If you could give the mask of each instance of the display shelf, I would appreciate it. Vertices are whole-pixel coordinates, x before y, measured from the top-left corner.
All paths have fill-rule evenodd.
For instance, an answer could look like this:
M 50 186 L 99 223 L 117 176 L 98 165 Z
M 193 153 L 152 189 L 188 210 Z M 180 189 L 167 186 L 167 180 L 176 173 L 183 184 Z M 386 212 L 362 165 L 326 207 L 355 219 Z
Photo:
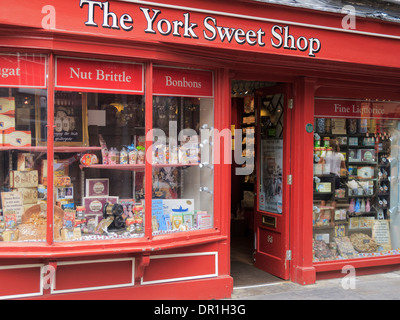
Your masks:
M 320 217 L 315 215 L 313 229 L 314 236 L 321 234 L 329 239 L 329 243 L 334 242 L 334 237 L 349 236 L 352 234 L 363 233 L 372 237 L 372 228 L 362 227 L 355 227 L 352 223 L 356 224 L 358 218 L 363 219 L 369 219 L 374 220 L 388 218 L 388 209 L 390 206 L 390 180 L 386 177 L 391 175 L 391 163 L 386 159 L 390 158 L 390 150 L 387 145 L 385 146 L 380 137 L 373 139 L 374 144 L 365 144 L 369 134 L 363 133 L 359 134 L 319 134 L 318 139 L 319 143 L 315 144 L 315 155 L 324 151 L 320 146 L 323 142 L 325 148 L 331 147 L 330 143 L 325 145 L 326 138 L 336 138 L 339 142 L 340 151 L 345 157 L 345 164 L 347 172 L 347 176 L 341 178 L 341 184 L 339 188 L 345 188 L 345 197 L 341 198 L 337 198 L 334 194 L 330 200 L 326 200 L 329 194 L 323 196 L 319 193 L 314 191 L 314 204 L 322 210 L 324 210 L 319 199 L 324 199 L 326 202 L 331 201 L 338 202 L 335 207 L 335 211 L 331 209 L 331 219 L 335 213 L 334 220 L 335 226 L 329 225 L 318 225 Z M 370 202 L 370 210 L 365 211 L 365 209 L 355 212 L 354 209 L 350 212 L 351 201 L 359 201 L 361 206 L 361 201 L 367 201 L 367 198 Z M 336 219 L 336 210 L 346 210 L 346 218 Z M 318 177 L 324 182 L 329 179 L 329 175 L 320 174 L 318 175 L 314 174 L 314 177 Z M 314 156 L 314 164 L 317 164 L 319 159 Z M 365 158 L 367 150 L 371 153 Z M 355 189 L 354 185 L 355 181 L 358 185 Z M 367 171 L 364 167 L 371 167 Z M 350 140 L 353 136 L 356 139 Z M 339 216 L 343 212 L 338 212 Z M 329 150 L 325 149 L 326 154 Z M 348 137 L 341 140 L 342 137 Z
M 348 176 L 348 178 L 347 176 L 348 180 L 366 181 L 378 181 L 378 178 L 364 178 L 356 176 Z
M 335 193 L 333 192 L 314 192 L 314 195 L 332 195 Z
M 353 218 L 354 217 L 371 216 L 376 216 L 377 212 L 378 211 L 372 210 L 368 212 L 351 213 L 348 213 L 349 217 Z
M 199 163 L 192 163 L 188 164 L 153 164 L 152 167 L 155 168 L 172 167 L 184 167 L 182 168 L 189 167 L 193 167 L 198 166 L 201 164 Z
M 72 147 L 56 146 L 58 147 L 54 147 L 54 152 L 59 153 L 74 153 L 88 151 L 94 151 L 101 150 L 101 146 L 77 147 Z M 0 151 L 8 151 L 17 150 L 21 151 L 38 152 L 47 152 L 49 147 L 45 146 L 23 146 L 19 147 L 15 146 L 0 146 Z
M 349 165 L 358 165 L 373 166 L 377 166 L 378 164 L 377 162 L 373 162 L 359 161 L 351 161 L 349 160 L 347 161 Z
M 145 164 L 117 164 L 113 165 L 107 164 L 93 164 L 89 165 L 80 165 L 80 169 L 88 168 L 97 169 L 115 170 L 119 170 L 138 171 L 144 171 L 145 167 Z
M 107 164 L 93 164 L 91 165 L 80 165 L 80 169 L 89 168 L 97 169 L 118 170 L 139 171 L 144 171 L 145 169 L 145 164 L 117 164 L 113 165 Z M 189 167 L 199 166 L 199 163 L 195 163 L 191 164 L 153 164 L 152 167 L 154 168 L 175 167 L 180 167 L 184 168 Z

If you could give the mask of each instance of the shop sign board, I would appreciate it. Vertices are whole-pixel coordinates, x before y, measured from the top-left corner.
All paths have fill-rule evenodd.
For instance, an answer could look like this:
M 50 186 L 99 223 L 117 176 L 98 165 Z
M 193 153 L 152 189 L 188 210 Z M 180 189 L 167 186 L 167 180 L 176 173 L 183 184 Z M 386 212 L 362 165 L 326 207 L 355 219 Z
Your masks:
M 194 69 L 187 69 L 156 66 L 153 69 L 153 74 L 154 82 L 153 93 L 156 95 L 175 96 L 198 97 L 213 97 L 213 73 L 209 71 Z
M 400 119 L 400 102 L 392 101 L 359 100 L 349 100 L 317 98 L 315 100 L 315 117 L 320 118 L 359 118 L 390 119 Z
M 72 91 L 97 91 L 113 93 L 144 93 L 144 69 L 142 64 L 136 63 L 123 62 L 103 60 L 87 59 L 80 59 L 68 57 L 56 57 L 56 74 L 55 85 L 57 90 Z
M 399 34 L 388 27 L 391 34 L 378 33 L 362 29 L 350 30 L 342 28 L 342 16 L 329 17 L 330 25 L 325 25 L 324 17 L 316 17 L 314 22 L 307 23 L 300 13 L 297 18 L 289 18 L 284 15 L 269 14 L 267 5 L 259 11 L 248 14 L 240 12 L 227 12 L 223 5 L 218 6 L 212 11 L 195 7 L 174 5 L 156 2 L 136 1 L 103 1 L 83 0 L 67 2 L 60 0 L 53 0 L 51 6 L 40 0 L 35 1 L 8 1 L 0 14 L 0 24 L 49 30 L 54 33 L 77 35 L 91 35 L 111 39 L 138 41 L 154 44 L 159 43 L 179 45 L 187 45 L 206 48 L 210 47 L 289 56 L 362 64 L 368 64 L 392 67 L 400 67 L 400 63 L 397 57 L 400 50 Z M 360 48 L 368 47 L 368 54 L 359 55 Z
M 0 54 L 0 87 L 38 88 L 46 88 L 46 78 L 47 74 L 46 69 L 47 63 L 47 59 L 46 55 L 14 54 Z

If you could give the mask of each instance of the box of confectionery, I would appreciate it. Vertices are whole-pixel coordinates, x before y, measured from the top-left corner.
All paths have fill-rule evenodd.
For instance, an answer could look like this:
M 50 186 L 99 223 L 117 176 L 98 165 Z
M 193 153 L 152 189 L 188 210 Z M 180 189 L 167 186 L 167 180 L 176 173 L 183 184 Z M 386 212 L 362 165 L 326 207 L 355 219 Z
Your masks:
M 37 187 L 38 185 L 38 171 L 36 170 L 32 170 L 30 171 L 10 171 L 10 187 L 13 188 L 22 188 Z

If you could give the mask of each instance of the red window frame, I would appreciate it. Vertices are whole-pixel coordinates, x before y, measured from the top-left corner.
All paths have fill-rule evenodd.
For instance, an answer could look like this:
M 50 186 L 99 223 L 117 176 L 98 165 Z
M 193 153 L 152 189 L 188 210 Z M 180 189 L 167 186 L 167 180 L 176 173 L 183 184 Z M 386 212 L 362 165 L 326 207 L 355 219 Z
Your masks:
M 230 207 L 229 189 L 230 184 L 226 183 L 222 184 L 222 177 L 230 177 L 230 164 L 215 164 L 214 169 L 214 227 L 210 229 L 182 232 L 171 234 L 153 236 L 151 223 L 146 223 L 144 237 L 135 239 L 119 239 L 67 242 L 55 242 L 53 224 L 54 201 L 50 201 L 47 206 L 47 229 L 46 242 L 12 242 L 0 244 L 0 257 L 7 258 L 31 257 L 36 258 L 47 256 L 56 257 L 70 257 L 84 255 L 94 255 L 112 253 L 129 253 L 150 251 L 175 248 L 226 240 L 228 236 L 230 214 L 224 214 Z M 222 69 L 212 69 L 213 73 L 214 97 L 214 128 L 221 130 L 229 127 L 230 111 L 230 83 L 228 70 Z M 66 56 L 68 55 L 51 52 L 47 52 L 48 56 L 48 85 L 47 89 L 48 99 L 47 129 L 48 184 L 53 185 L 54 181 L 53 177 L 54 149 L 54 116 L 55 72 L 55 57 L 59 55 Z M 152 104 L 153 94 L 153 62 L 160 66 L 160 62 L 144 61 L 145 85 L 145 135 L 150 134 L 153 123 L 153 108 Z M 152 163 L 150 158 L 145 165 L 145 203 L 145 221 L 151 221 L 152 214 L 151 210 L 152 180 Z M 146 150 L 151 149 L 152 143 L 149 135 L 146 140 Z M 187 63 L 176 65 L 180 68 L 193 68 Z M 48 198 L 53 199 L 54 191 L 49 187 Z M 22 51 L 15 48 L 7 48 L 5 52 Z M 109 56 L 105 57 L 99 57 L 104 60 L 115 59 Z M 216 104 L 223 107 L 216 108 Z M 98 59 L 98 55 L 92 59 Z

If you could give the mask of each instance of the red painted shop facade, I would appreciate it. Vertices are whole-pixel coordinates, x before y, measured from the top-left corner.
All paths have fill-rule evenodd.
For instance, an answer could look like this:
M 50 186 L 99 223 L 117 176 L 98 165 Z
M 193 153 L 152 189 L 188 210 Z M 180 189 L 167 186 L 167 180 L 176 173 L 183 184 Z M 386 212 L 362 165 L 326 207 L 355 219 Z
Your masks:
M 148 299 L 218 299 L 230 297 L 236 284 L 234 250 L 237 244 L 250 243 L 245 252 L 252 268 L 261 269 L 271 276 L 307 285 L 326 277 L 343 276 L 342 267 L 351 265 L 359 274 L 397 269 L 400 261 L 398 146 L 400 142 L 399 31 L 397 24 L 357 17 L 357 29 L 343 29 L 343 15 L 248 1 L 167 1 L 163 2 L 74 0 L 69 2 L 36 0 L 5 4 L 0 15 L 0 172 L 1 176 L 0 255 L 1 299 L 111 299 Z

